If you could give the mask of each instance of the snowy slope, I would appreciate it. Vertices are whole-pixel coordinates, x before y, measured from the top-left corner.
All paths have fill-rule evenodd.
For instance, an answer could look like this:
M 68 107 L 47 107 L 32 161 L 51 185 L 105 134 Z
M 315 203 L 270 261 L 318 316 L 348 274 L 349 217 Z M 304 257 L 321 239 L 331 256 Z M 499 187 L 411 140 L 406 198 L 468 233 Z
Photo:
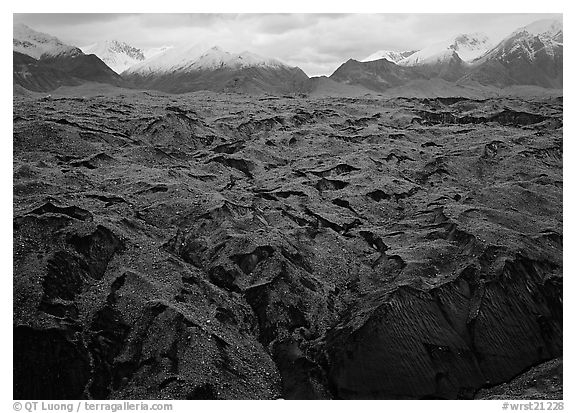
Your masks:
M 483 62 L 491 59 L 506 60 L 523 58 L 531 62 L 544 53 L 552 58 L 562 52 L 563 46 L 563 26 L 562 21 L 550 19 L 540 20 L 516 30 L 491 50 L 475 62 Z
M 193 46 L 177 47 L 166 51 L 127 69 L 122 75 L 125 81 L 138 88 L 157 90 L 169 93 L 183 93 L 208 90 L 218 92 L 237 92 L 253 94 L 288 94 L 305 93 L 310 91 L 311 85 L 308 76 L 300 69 L 296 67 L 290 67 L 275 59 L 265 58 L 250 52 L 230 53 L 218 47 L 207 48 L 202 44 Z
M 563 24 L 561 20 L 551 19 L 545 19 L 534 22 L 515 31 L 514 33 L 518 33 L 525 32 L 534 36 L 539 36 L 542 38 L 554 38 L 558 33 L 563 31 Z
M 126 43 L 115 40 L 107 40 L 87 46 L 81 47 L 82 51 L 86 54 L 94 54 L 107 64 L 109 67 L 117 73 L 121 73 L 129 67 L 146 59 L 142 50 L 129 45 Z
M 149 59 L 174 47 L 172 46 L 163 46 L 159 47 L 145 49 L 142 49 L 144 55 L 146 59 Z
M 521 50 L 533 61 L 537 53 L 542 50 L 550 56 L 554 56 L 563 45 L 563 26 L 562 21 L 549 19 L 547 20 L 541 20 L 516 30 L 509 38 L 513 38 L 517 44 L 515 48 L 509 52 Z M 540 42 L 544 46 L 541 50 Z
M 207 50 L 202 46 L 195 45 L 190 47 L 182 47 L 169 49 L 127 69 L 125 73 L 142 75 L 161 74 L 177 72 L 189 72 L 201 70 L 212 70 L 225 68 L 232 69 L 238 69 L 248 67 L 269 67 L 274 68 L 289 67 L 275 59 L 265 58 L 249 52 L 243 52 L 239 54 L 234 54 L 223 50 L 216 46 Z
M 455 52 L 461 60 L 465 62 L 469 62 L 481 56 L 491 49 L 492 45 L 487 36 L 481 33 L 476 33 L 472 34 L 461 34 L 447 41 L 434 44 L 424 48 L 398 62 L 399 65 L 406 66 L 414 66 L 441 63 L 451 59 Z
M 38 32 L 23 24 L 15 24 L 13 27 L 13 51 L 27 55 L 35 59 L 40 59 L 42 56 L 47 57 L 52 57 L 64 55 L 72 56 L 82 54 L 81 50 L 73 46 L 67 45 L 62 42 L 57 38 L 48 34 Z
M 373 61 L 381 59 L 385 59 L 391 62 L 396 63 L 411 55 L 415 53 L 415 51 L 402 51 L 402 52 L 386 50 L 380 50 L 361 60 L 362 62 L 366 62 Z
M 471 71 L 466 75 L 465 79 L 498 86 L 523 85 L 535 85 L 548 88 L 563 88 L 563 33 L 562 22 L 557 20 L 541 20 L 516 30 L 487 53 L 471 63 Z

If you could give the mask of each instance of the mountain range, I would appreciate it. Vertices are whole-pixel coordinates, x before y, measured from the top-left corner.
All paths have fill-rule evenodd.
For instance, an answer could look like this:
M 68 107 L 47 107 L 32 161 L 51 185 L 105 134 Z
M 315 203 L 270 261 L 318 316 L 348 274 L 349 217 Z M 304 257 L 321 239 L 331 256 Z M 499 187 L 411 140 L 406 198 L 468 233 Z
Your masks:
M 170 46 L 166 46 L 158 48 L 153 48 L 144 50 L 132 46 L 126 43 L 115 40 L 108 40 L 81 47 L 81 50 L 86 54 L 93 54 L 97 56 L 113 70 L 119 74 L 127 69 L 155 56 L 171 48 Z
M 62 86 L 72 86 L 81 84 L 88 81 L 111 84 L 117 86 L 123 86 L 123 79 L 94 54 L 84 54 L 81 49 L 63 43 L 55 37 L 35 31 L 24 25 L 19 24 L 14 26 L 13 33 L 13 83 L 33 91 L 50 91 Z
M 463 62 L 469 62 L 483 55 L 493 47 L 488 37 L 482 33 L 475 33 L 471 34 L 461 34 L 447 41 L 433 44 L 418 51 L 397 62 L 401 66 L 420 66 L 440 63 L 452 59 L 456 54 Z
M 159 90 L 171 93 L 180 93 L 201 90 L 211 90 L 220 92 L 235 91 L 250 93 L 272 93 L 276 94 L 295 93 L 303 93 L 308 90 L 309 78 L 302 70 L 296 67 L 291 67 L 275 59 L 265 58 L 249 52 L 234 54 L 215 46 L 207 50 L 196 48 L 174 48 L 131 67 L 121 74 L 131 86 Z
M 555 20 L 542 20 L 518 29 L 498 43 L 492 46 L 484 34 L 460 35 L 446 42 L 433 45 L 416 52 L 396 62 L 389 61 L 385 59 L 361 62 L 351 59 L 344 63 L 329 78 L 349 85 L 357 85 L 381 92 L 393 87 L 419 79 L 440 79 L 452 82 L 458 85 L 478 84 L 500 88 L 516 85 L 532 85 L 547 88 L 562 88 L 563 80 L 562 66 L 563 60 L 563 31 L 562 22 Z
M 563 86 L 563 22 L 556 20 L 541 20 L 516 30 L 495 45 L 482 33 L 462 34 L 419 50 L 402 51 L 380 50 L 361 60 L 348 59 L 329 77 L 310 78 L 299 68 L 288 65 L 276 59 L 264 57 L 250 52 L 231 53 L 217 46 L 208 47 L 196 45 L 181 47 L 166 47 L 144 50 L 114 39 L 78 48 L 64 43 L 54 36 L 36 31 L 22 24 L 14 25 L 13 36 L 14 84 L 33 91 L 50 91 L 62 86 L 73 86 L 88 82 L 99 82 L 127 88 L 156 90 L 169 93 L 182 93 L 205 90 L 254 94 L 312 94 L 354 95 L 370 93 L 383 93 L 406 86 L 448 83 L 455 86 L 477 85 L 500 88 L 517 85 L 528 85 L 558 89 Z

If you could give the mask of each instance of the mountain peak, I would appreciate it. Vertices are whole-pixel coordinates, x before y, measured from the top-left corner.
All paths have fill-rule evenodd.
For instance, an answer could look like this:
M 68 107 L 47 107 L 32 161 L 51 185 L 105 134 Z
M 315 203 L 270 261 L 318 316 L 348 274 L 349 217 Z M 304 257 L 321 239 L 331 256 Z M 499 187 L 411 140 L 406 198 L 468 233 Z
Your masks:
M 36 31 L 26 25 L 21 23 L 13 24 L 13 50 L 20 53 L 27 55 L 37 60 L 44 56 L 52 57 L 62 55 L 67 55 L 74 56 L 82 53 L 81 50 L 73 46 L 67 45 L 54 36 L 44 33 Z
M 528 25 L 515 30 L 512 34 L 505 38 L 500 44 L 487 54 L 486 58 L 509 59 L 515 59 L 520 56 L 528 61 L 532 62 L 536 60 L 539 55 L 545 54 L 553 58 L 558 54 L 562 54 L 563 36 L 563 28 L 562 21 L 554 19 L 545 19 L 536 21 Z
M 362 58 L 362 62 L 374 61 L 375 60 L 385 59 L 391 62 L 396 63 L 411 55 L 417 51 L 398 51 L 384 50 L 380 50 L 363 59 Z
M 460 49 L 466 46 L 471 47 L 477 46 L 484 47 L 488 44 L 490 44 L 490 40 L 486 34 L 479 32 L 474 33 L 466 34 L 468 33 L 462 33 L 454 37 L 452 44 L 456 50 L 460 48 Z
M 544 20 L 539 20 L 518 29 L 513 33 L 515 34 L 525 32 L 535 36 L 554 37 L 558 32 L 563 31 L 563 24 L 561 20 L 555 19 L 542 19 Z
M 103 52 L 107 51 L 119 53 L 124 53 L 130 55 L 139 60 L 143 60 L 145 57 L 142 50 L 130 45 L 124 41 L 114 40 L 106 40 L 82 47 L 81 48 L 86 54 L 88 52 L 98 55 L 98 52 Z
M 116 40 L 105 40 L 94 44 L 82 47 L 82 51 L 87 54 L 94 54 L 107 64 L 109 67 L 117 73 L 121 73 L 129 67 L 135 64 L 145 60 L 145 56 L 142 50 L 132 46 L 124 42 Z
M 529 84 L 552 88 L 562 88 L 563 76 L 562 58 L 563 54 L 562 33 L 562 22 L 554 19 L 547 19 L 534 22 L 516 30 L 483 56 L 472 63 L 473 71 L 467 75 L 467 79 L 476 80 L 484 84 L 491 84 L 500 87 L 515 84 Z
M 509 38 L 525 39 L 528 42 L 532 42 L 532 39 L 537 39 L 544 45 L 544 49 L 548 54 L 553 55 L 555 47 L 563 44 L 563 24 L 561 20 L 553 19 L 543 19 L 545 20 L 540 20 L 518 29 L 511 34 Z
M 189 72 L 201 70 L 232 69 L 238 69 L 248 67 L 271 67 L 276 68 L 288 66 L 277 60 L 263 57 L 251 52 L 245 51 L 239 54 L 226 51 L 218 46 L 212 46 L 207 49 L 196 45 L 194 46 L 178 47 L 172 48 L 132 67 L 128 69 L 129 73 L 144 75 L 148 75 L 156 73 L 185 72 Z
M 202 70 L 206 70 L 222 68 L 229 68 L 236 69 L 245 67 L 260 66 L 266 66 L 277 67 L 284 66 L 282 63 L 274 59 L 265 58 L 254 53 L 246 51 L 238 54 L 231 53 L 222 49 L 218 46 L 214 46 L 189 65 L 189 69 Z
M 461 33 L 446 41 L 433 44 L 422 49 L 398 62 L 399 65 L 408 66 L 413 66 L 431 64 L 435 64 L 448 61 L 456 56 L 464 62 L 469 62 L 486 53 L 492 46 L 488 37 L 482 33 Z

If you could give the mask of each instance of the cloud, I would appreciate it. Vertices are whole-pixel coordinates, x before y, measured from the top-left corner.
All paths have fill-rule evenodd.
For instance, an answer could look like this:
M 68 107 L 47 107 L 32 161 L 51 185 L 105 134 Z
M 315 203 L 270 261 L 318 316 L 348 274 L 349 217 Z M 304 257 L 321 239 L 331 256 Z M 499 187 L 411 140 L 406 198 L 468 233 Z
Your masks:
M 362 59 L 377 50 L 386 49 L 402 51 L 419 49 L 433 43 L 446 40 L 461 33 L 484 32 L 497 41 L 517 28 L 539 19 L 551 17 L 544 14 L 280 14 L 59 14 L 14 14 L 14 21 L 26 23 L 33 28 L 56 36 L 66 43 L 81 46 L 107 39 L 118 39 L 142 48 L 184 44 L 218 45 L 232 52 L 250 51 L 266 56 L 275 57 L 289 64 L 301 67 L 308 75 L 329 75 L 341 64 L 351 58 Z

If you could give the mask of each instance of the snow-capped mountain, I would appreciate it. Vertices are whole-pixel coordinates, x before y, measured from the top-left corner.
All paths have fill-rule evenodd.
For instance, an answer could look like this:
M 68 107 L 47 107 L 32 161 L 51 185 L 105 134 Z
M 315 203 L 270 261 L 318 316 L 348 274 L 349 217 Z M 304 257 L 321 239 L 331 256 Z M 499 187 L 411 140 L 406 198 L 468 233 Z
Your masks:
M 125 75 L 132 75 L 136 74 L 145 76 L 151 74 L 179 72 L 191 72 L 201 70 L 230 69 L 239 69 L 249 67 L 268 67 L 272 68 L 289 67 L 276 59 L 265 58 L 249 52 L 243 52 L 239 54 L 235 54 L 225 51 L 219 47 L 215 46 L 207 50 L 200 46 L 196 45 L 191 47 L 177 48 L 171 48 L 127 69 Z
M 84 54 L 95 54 L 112 69 L 119 74 L 123 72 L 127 69 L 144 61 L 167 51 L 173 46 L 164 46 L 145 49 L 141 49 L 120 41 L 114 40 L 108 40 L 81 47 Z
M 562 21 L 556 20 L 541 20 L 516 30 L 486 54 L 472 62 L 472 69 L 464 78 L 486 84 L 495 85 L 499 87 L 517 84 L 531 84 L 546 87 L 561 88 L 563 83 L 563 28 Z
M 86 81 L 122 85 L 122 78 L 95 55 L 86 55 L 78 48 L 68 45 L 51 35 L 38 32 L 22 24 L 18 24 L 14 26 L 13 49 L 13 82 L 30 90 L 41 91 L 49 91 L 65 85 L 78 85 Z
M 561 20 L 553 19 L 545 19 L 534 22 L 515 31 L 514 34 L 527 33 L 533 36 L 537 36 L 546 41 L 557 43 L 563 43 L 563 24 Z
M 516 30 L 512 34 L 506 38 L 491 51 L 487 54 L 485 59 L 496 58 L 494 57 L 503 58 L 520 54 L 532 61 L 536 58 L 538 54 L 544 53 L 552 57 L 562 49 L 563 43 L 563 26 L 562 21 L 550 19 L 538 21 Z
M 385 59 L 393 63 L 397 63 L 402 60 L 415 53 L 417 51 L 400 51 L 380 50 L 361 60 L 363 62 L 375 61 L 376 60 Z
M 65 44 L 55 37 L 51 35 L 36 31 L 23 24 L 15 24 L 13 27 L 13 51 L 27 55 L 37 60 L 42 57 L 66 55 L 71 56 L 82 54 L 82 52 L 79 48 Z
M 368 89 L 381 92 L 394 87 L 412 84 L 429 84 L 442 82 L 461 86 L 481 84 L 492 87 L 505 87 L 513 85 L 534 85 L 546 88 L 563 88 L 563 29 L 562 22 L 558 20 L 542 20 L 518 29 L 492 48 L 486 35 L 479 34 L 459 35 L 448 41 L 427 47 L 399 61 L 396 65 L 387 59 L 359 62 L 352 59 L 343 64 L 330 76 L 331 80 L 349 85 L 361 86 Z
M 489 39 L 485 34 L 479 33 L 461 34 L 447 41 L 434 44 L 426 47 L 399 61 L 398 64 L 404 66 L 408 66 L 431 65 L 444 62 L 450 60 L 456 55 L 464 62 L 469 62 L 481 56 L 491 49 L 492 45 Z
M 184 70 L 212 70 L 224 68 L 233 69 L 237 69 L 249 67 L 265 67 L 276 68 L 289 67 L 278 60 L 270 58 L 265 58 L 253 53 L 246 51 L 239 54 L 233 54 L 215 46 L 205 52 L 189 65 Z
M 309 89 L 309 79 L 301 69 L 289 66 L 275 59 L 265 58 L 249 52 L 235 53 L 228 52 L 216 46 L 208 49 L 200 45 L 185 47 L 173 48 L 129 68 L 121 75 L 136 87 L 154 89 L 172 93 L 182 93 L 200 90 L 225 91 L 240 91 L 248 93 L 299 93 Z
M 94 54 L 107 64 L 109 67 L 117 73 L 121 73 L 129 67 L 134 65 L 142 61 L 146 58 L 142 50 L 134 47 L 126 43 L 115 40 L 108 40 L 81 47 L 81 49 L 86 54 Z

